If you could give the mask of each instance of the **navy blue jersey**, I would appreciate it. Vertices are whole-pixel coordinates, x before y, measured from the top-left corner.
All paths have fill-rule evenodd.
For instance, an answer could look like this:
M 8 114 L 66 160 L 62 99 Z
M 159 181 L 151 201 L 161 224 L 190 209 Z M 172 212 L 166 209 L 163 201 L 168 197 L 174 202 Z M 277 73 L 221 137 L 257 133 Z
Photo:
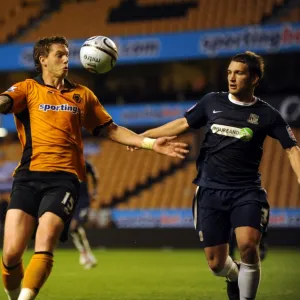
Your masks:
M 190 127 L 196 129 L 205 126 L 205 137 L 197 161 L 197 167 L 198 173 L 194 183 L 200 186 L 225 189 L 260 187 L 261 183 L 259 169 L 263 151 L 263 144 L 267 135 L 278 140 L 284 149 L 292 147 L 297 144 L 296 140 L 289 126 L 277 110 L 265 102 L 255 97 L 252 103 L 243 105 L 239 102 L 232 100 L 230 93 L 211 93 L 206 95 L 195 105 L 184 114 Z

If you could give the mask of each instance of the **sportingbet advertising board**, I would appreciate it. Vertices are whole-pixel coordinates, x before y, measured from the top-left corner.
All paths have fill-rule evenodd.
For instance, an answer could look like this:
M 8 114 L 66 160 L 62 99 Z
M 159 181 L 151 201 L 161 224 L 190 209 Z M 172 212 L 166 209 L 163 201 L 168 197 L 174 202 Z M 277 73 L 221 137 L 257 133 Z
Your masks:
M 129 210 L 113 209 L 112 214 L 112 220 L 118 228 L 193 228 L 194 224 L 191 209 L 169 209 L 137 210 Z M 300 228 L 300 209 L 292 209 L 288 208 L 284 209 L 277 209 L 275 208 L 270 211 L 269 227 L 277 227 Z

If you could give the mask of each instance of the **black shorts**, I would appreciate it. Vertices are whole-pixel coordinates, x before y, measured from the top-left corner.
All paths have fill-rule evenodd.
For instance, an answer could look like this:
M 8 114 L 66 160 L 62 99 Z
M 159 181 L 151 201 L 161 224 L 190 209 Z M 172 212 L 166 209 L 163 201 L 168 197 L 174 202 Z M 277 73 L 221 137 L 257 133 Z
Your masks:
M 269 218 L 269 207 L 265 190 L 261 188 L 237 189 L 215 189 L 203 187 L 198 187 L 195 194 L 193 204 L 193 215 L 195 228 L 199 235 L 200 241 L 204 247 L 209 247 L 228 243 L 230 234 L 230 230 L 238 227 L 247 226 L 254 228 L 262 232 L 266 230 Z
M 38 219 L 46 212 L 50 212 L 60 217 L 64 221 L 65 227 L 60 239 L 63 242 L 68 239 L 68 233 L 70 222 L 75 211 L 78 200 L 79 190 L 79 181 L 75 175 L 63 172 L 30 172 L 35 175 L 39 174 L 41 176 L 28 176 L 24 179 L 21 175 L 15 178 L 13 183 L 10 203 L 8 209 L 19 209 Z

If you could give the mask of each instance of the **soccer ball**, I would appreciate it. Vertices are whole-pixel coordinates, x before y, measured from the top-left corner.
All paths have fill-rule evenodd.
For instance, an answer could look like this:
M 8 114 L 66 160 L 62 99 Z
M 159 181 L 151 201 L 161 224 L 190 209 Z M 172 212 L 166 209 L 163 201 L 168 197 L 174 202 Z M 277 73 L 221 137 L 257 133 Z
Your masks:
M 111 70 L 115 65 L 118 58 L 118 52 L 117 47 L 113 41 L 107 37 L 103 36 L 95 36 L 86 40 L 81 47 L 80 52 L 80 59 L 81 63 L 86 70 L 93 73 L 100 74 L 105 73 Z

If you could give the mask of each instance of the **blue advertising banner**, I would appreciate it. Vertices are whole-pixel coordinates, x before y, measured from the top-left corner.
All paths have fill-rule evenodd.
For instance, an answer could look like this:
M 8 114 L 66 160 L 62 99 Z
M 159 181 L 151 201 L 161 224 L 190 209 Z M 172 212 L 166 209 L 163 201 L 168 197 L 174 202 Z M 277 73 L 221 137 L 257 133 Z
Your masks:
M 170 209 L 136 210 L 127 210 L 113 209 L 112 214 L 112 219 L 118 228 L 192 228 L 194 225 L 191 209 Z M 271 209 L 269 225 L 271 227 L 294 227 L 300 228 L 300 209 L 292 209 L 288 208 L 284 209 L 278 209 Z
M 13 177 L 12 179 L 12 174 L 15 168 L 17 167 L 18 163 L 17 161 L 11 161 L 7 162 L 4 162 L 4 163 L 0 165 L 0 193 L 6 192 L 10 192 L 12 187 L 12 183 Z
M 193 226 L 193 219 L 192 214 L 190 209 L 169 209 L 135 210 L 123 210 L 113 209 L 112 214 L 112 220 L 118 228 L 174 228 L 178 227 L 179 228 L 188 227 L 188 228 Z
M 109 105 L 105 106 L 106 110 L 110 113 L 115 123 L 124 126 L 157 126 L 173 120 L 177 118 L 182 117 L 189 108 L 197 102 L 195 101 L 188 101 L 190 102 L 178 103 L 152 104 L 134 105 L 115 106 Z M 14 120 L 12 115 L 2 115 L 0 125 L 10 131 L 15 131 L 15 125 Z
M 178 103 L 152 104 L 127 105 L 121 107 L 115 106 L 107 106 L 106 108 L 113 118 L 116 123 L 125 126 L 157 126 L 173 120 L 177 118 L 183 117 L 185 112 L 198 101 L 188 101 L 190 102 Z
M 300 51 L 300 23 L 286 23 L 281 25 L 256 26 L 242 27 L 231 29 L 214 30 L 193 32 L 162 34 L 142 36 L 122 37 L 111 37 L 117 45 L 119 53 L 118 64 L 166 61 L 227 56 L 248 50 L 251 50 L 261 54 L 295 51 Z M 0 71 L 25 70 L 34 69 L 32 56 L 33 44 L 12 44 L 0 47 Z M 84 41 L 82 40 L 70 41 L 70 68 L 80 67 L 79 54 L 80 48 Z

